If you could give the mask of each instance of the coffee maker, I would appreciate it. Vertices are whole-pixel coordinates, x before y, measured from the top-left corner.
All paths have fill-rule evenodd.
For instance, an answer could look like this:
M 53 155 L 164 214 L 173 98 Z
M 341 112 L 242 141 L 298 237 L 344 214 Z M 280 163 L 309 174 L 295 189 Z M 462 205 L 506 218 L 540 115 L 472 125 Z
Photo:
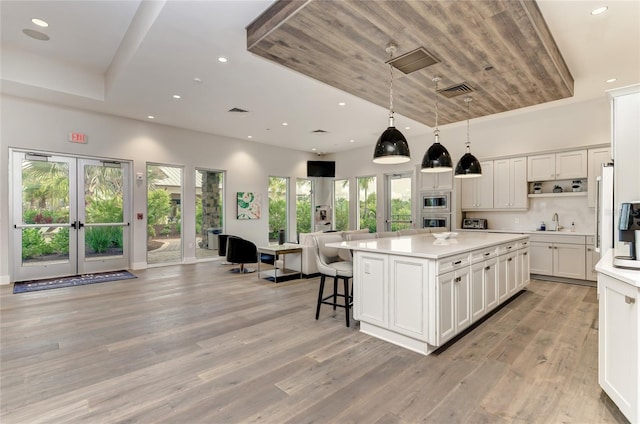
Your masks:
M 629 243 L 630 252 L 630 256 L 615 256 L 613 263 L 615 267 L 638 270 L 640 270 L 640 201 L 625 203 L 621 204 L 620 216 L 618 229 L 619 231 L 619 241 Z

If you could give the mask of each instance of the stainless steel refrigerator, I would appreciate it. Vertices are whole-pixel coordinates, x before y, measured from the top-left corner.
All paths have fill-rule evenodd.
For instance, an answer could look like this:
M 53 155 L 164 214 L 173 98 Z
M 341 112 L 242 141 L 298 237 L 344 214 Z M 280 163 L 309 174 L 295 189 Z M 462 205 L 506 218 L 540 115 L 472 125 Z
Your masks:
M 602 255 L 610 249 L 615 247 L 615 230 L 616 226 L 615 217 L 614 180 L 614 166 L 612 163 L 602 164 L 601 175 L 596 178 L 596 190 L 597 190 L 595 219 L 596 219 L 596 226 L 595 249 Z

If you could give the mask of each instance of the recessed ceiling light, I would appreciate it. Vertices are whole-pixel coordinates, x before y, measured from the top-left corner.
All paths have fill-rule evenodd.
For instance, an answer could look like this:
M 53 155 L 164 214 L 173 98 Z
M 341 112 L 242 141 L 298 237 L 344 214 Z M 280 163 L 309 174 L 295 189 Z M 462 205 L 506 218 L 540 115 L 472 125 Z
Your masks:
M 180 95 L 176 94 L 175 93 L 172 97 L 175 99 L 180 99 L 181 97 Z
M 147 118 L 150 119 L 155 119 L 155 116 L 151 115 L 148 115 Z
M 288 123 L 287 122 L 283 122 L 282 125 L 283 126 L 288 126 Z
M 228 59 L 226 57 L 222 56 L 218 57 L 217 60 L 221 63 L 227 63 L 228 61 Z
M 251 139 L 252 137 L 252 135 L 248 135 L 247 138 Z
M 339 102 L 338 105 L 340 106 L 344 106 L 347 104 L 344 102 Z
M 617 78 L 613 78 L 606 80 L 607 83 L 611 83 L 617 81 Z
M 606 6 L 602 6 L 597 8 L 591 11 L 591 15 L 597 15 L 603 13 L 608 10 L 608 7 Z
M 356 140 L 352 139 L 348 141 L 351 143 L 354 143 L 355 141 Z
M 49 25 L 46 21 L 36 18 L 34 18 L 30 21 L 36 25 L 40 26 L 41 27 L 48 27 Z
M 405 129 L 405 130 L 409 130 L 412 128 L 410 126 L 406 126 Z
M 315 148 L 310 149 L 315 152 L 317 149 Z
M 202 82 L 203 82 L 201 78 L 197 77 L 195 77 L 194 76 L 193 81 L 198 84 L 202 84 Z

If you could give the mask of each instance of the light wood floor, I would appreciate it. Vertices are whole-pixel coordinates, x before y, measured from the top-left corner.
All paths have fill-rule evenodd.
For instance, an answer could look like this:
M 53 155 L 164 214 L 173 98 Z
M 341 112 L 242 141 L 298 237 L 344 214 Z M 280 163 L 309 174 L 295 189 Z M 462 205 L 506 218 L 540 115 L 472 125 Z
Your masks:
M 319 321 L 313 320 L 318 278 L 275 284 L 257 278 L 256 274 L 232 275 L 219 263 L 201 263 L 194 265 L 164 267 L 135 272 L 137 279 L 14 295 L 10 286 L 0 286 L 1 338 L 1 423 L 326 423 L 622 423 L 625 419 L 603 395 L 597 383 L 597 306 L 594 288 L 533 280 L 527 291 L 440 353 L 425 357 L 357 332 L 357 326 L 345 328 L 343 312 L 324 307 Z

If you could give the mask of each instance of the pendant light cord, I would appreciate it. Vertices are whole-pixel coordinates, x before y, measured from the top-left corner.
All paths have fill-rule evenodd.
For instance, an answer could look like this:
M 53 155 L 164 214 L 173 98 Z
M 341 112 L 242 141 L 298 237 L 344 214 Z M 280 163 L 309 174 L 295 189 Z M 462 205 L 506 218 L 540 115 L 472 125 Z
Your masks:
M 437 143 L 439 143 L 439 139 L 438 118 L 438 83 L 440 79 L 440 78 L 436 76 L 436 77 L 432 78 L 435 83 L 435 127 L 434 131 L 435 141 Z
M 394 121 L 393 100 L 393 66 L 391 62 L 393 58 L 393 54 L 397 47 L 393 44 L 389 44 L 386 49 L 389 54 L 389 58 L 390 80 L 390 99 L 389 122 L 389 127 L 394 127 Z
M 469 129 L 470 125 L 469 121 L 470 115 L 470 104 L 473 99 L 471 97 L 467 96 L 464 100 L 467 104 L 467 119 L 466 138 L 466 142 L 465 144 L 466 148 L 466 152 L 469 153 L 470 151 L 470 144 Z

